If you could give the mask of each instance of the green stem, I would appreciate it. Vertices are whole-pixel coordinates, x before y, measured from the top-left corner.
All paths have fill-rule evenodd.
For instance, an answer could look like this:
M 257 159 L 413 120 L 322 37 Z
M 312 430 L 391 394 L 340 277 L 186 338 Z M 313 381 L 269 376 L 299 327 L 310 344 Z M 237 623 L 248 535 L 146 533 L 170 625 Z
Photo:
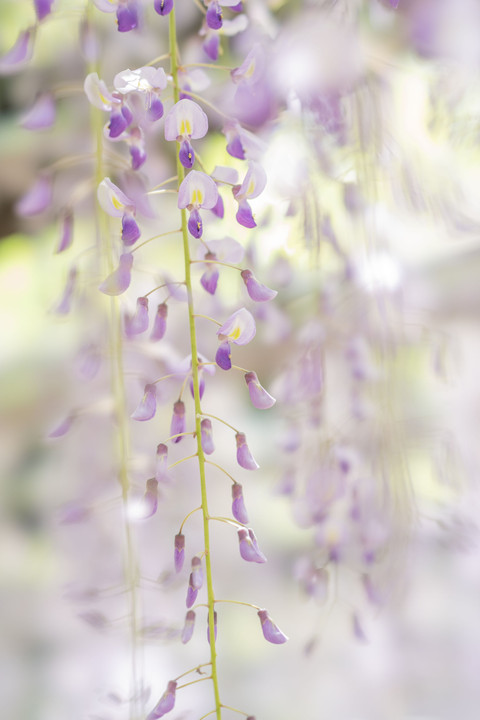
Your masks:
M 221 720 L 221 705 L 217 669 L 217 659 L 214 624 L 214 596 L 210 549 L 209 519 L 205 470 L 205 458 L 201 442 L 201 413 L 199 383 L 199 369 L 191 274 L 191 264 L 188 234 L 186 210 L 182 208 L 181 217 L 185 272 L 185 282 L 187 290 L 191 353 L 192 357 L 192 377 L 195 413 L 196 440 L 201 490 L 201 501 L 203 520 L 207 593 L 208 597 L 210 641 L 211 676 L 213 687 L 217 720 Z M 169 48 L 171 60 L 171 72 L 173 80 L 175 102 L 179 102 L 178 63 L 176 32 L 175 6 L 169 15 Z M 177 151 L 177 166 L 178 188 L 185 176 L 185 170 L 179 159 Z

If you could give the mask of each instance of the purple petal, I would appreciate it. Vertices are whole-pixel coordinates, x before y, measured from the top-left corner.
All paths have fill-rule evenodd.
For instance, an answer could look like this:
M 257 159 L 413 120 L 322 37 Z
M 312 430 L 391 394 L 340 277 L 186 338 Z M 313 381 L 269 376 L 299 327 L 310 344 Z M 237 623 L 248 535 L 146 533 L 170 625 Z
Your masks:
M 144 395 L 139 405 L 131 416 L 134 419 L 140 421 L 147 421 L 154 417 L 156 410 L 156 384 L 147 384 L 144 389 Z
M 188 221 L 188 229 L 192 236 L 198 239 L 202 236 L 203 230 L 203 225 L 202 220 L 200 214 L 197 209 L 193 209 L 190 214 Z
M 34 4 L 37 17 L 40 22 L 45 17 L 50 14 L 52 5 L 54 0 L 34 0 Z
M 236 433 L 236 440 L 237 450 L 236 455 L 238 464 L 245 469 L 250 470 L 255 470 L 259 468 L 259 466 L 255 460 L 248 447 L 246 440 L 245 434 L 241 433 Z
M 185 536 L 182 534 L 178 534 L 175 536 L 174 557 L 174 562 L 176 573 L 180 572 L 182 568 L 184 563 L 185 549 Z
M 249 295 L 251 299 L 257 302 L 267 302 L 274 298 L 279 293 L 258 282 L 254 275 L 249 269 L 246 269 L 241 272 L 241 276 L 246 286 Z
M 257 376 L 255 372 L 250 372 L 245 374 L 245 380 L 247 384 L 252 404 L 258 409 L 269 409 L 274 405 L 276 401 L 260 384 Z
M 229 154 L 233 157 L 243 160 L 245 159 L 245 152 L 239 136 L 235 135 L 227 144 L 226 149 Z
M 75 415 L 72 414 L 62 420 L 48 435 L 49 438 L 54 438 L 61 437 L 69 431 L 74 419 L 75 419 Z
M 129 246 L 133 245 L 140 236 L 141 232 L 138 225 L 133 217 L 126 213 L 122 217 L 122 240 L 125 246 Z
M 254 534 L 251 529 L 241 528 L 238 530 L 239 546 L 240 554 L 243 559 L 248 562 L 265 563 L 267 560 L 264 554 L 260 550 Z
M 25 217 L 33 216 L 42 212 L 51 204 L 52 198 L 52 186 L 50 177 L 45 175 L 40 175 L 35 183 L 27 193 L 20 199 L 16 205 L 16 211 L 18 215 Z
M 170 430 L 170 435 L 172 436 L 186 432 L 185 431 L 186 426 L 185 421 L 185 406 L 183 401 L 178 401 L 174 403 L 174 407 Z M 176 437 L 172 442 L 177 443 L 182 440 L 182 436 Z
M 15 72 L 20 69 L 31 59 L 33 52 L 33 45 L 35 34 L 32 28 L 21 33 L 13 47 L 0 59 L 0 75 L 7 75 Z
M 188 643 L 191 638 L 192 638 L 194 630 L 196 616 L 194 611 L 188 610 L 186 614 L 184 627 L 182 631 L 181 638 L 181 642 L 184 644 Z
M 192 557 L 192 563 L 191 584 L 194 589 L 199 590 L 203 585 L 203 571 L 201 559 L 197 556 Z
M 166 303 L 162 303 L 158 305 L 158 306 L 150 339 L 153 341 L 161 340 L 164 336 L 166 331 L 166 323 L 168 312 L 168 307 Z
M 226 321 L 217 331 L 217 335 L 222 342 L 226 341 L 230 341 L 238 345 L 244 345 L 250 342 L 256 334 L 256 328 L 254 319 L 250 312 L 243 307 L 230 316 Z
M 220 29 L 223 23 L 222 10 L 219 4 L 214 0 L 209 4 L 206 15 L 206 20 L 207 24 L 211 29 L 216 30 Z
M 220 194 L 218 194 L 218 198 L 216 204 L 211 208 L 211 212 L 216 216 L 221 219 L 224 217 L 224 205 L 223 200 Z
M 172 710 L 175 704 L 175 696 L 177 684 L 175 681 L 170 681 L 166 690 L 155 707 L 153 709 L 148 715 L 146 720 L 157 720 Z
M 109 137 L 113 139 L 119 137 L 130 124 L 121 111 L 114 109 L 110 115 L 110 120 L 108 126 L 109 133 Z
M 211 60 L 216 61 L 219 55 L 219 51 L 220 39 L 218 33 L 212 32 L 208 33 L 206 38 L 202 45 L 202 48 L 206 54 Z
M 138 24 L 138 14 L 137 7 L 135 2 L 130 2 L 126 5 L 120 5 L 117 9 L 116 13 L 118 30 L 120 32 L 127 32 L 136 28 Z
M 287 637 L 270 618 L 266 610 L 262 609 L 257 613 L 260 620 L 263 634 L 266 640 L 274 644 L 284 644 L 288 639 Z
M 56 253 L 60 253 L 64 251 L 69 248 L 72 243 L 73 237 L 73 213 L 71 210 L 67 210 L 64 215 L 63 220 L 60 239 L 59 243 L 56 250 Z
M 216 291 L 219 276 L 219 272 L 217 268 L 213 265 L 209 264 L 207 268 L 201 277 L 200 281 L 202 286 L 206 291 L 212 295 L 214 295 Z M 206 257 L 208 260 L 208 255 Z
M 131 159 L 131 166 L 133 170 L 138 170 L 145 162 L 147 158 L 147 155 L 142 143 L 142 145 L 131 144 L 129 148 Z
M 58 304 L 55 308 L 54 311 L 56 314 L 65 315 L 70 312 L 72 296 L 75 288 L 77 275 L 77 271 L 75 267 L 70 269 L 70 270 L 62 297 Z
M 119 261 L 119 267 L 105 279 L 99 287 L 100 291 L 108 295 L 118 295 L 124 292 L 129 287 L 131 279 L 131 270 L 133 262 L 133 255 L 129 253 L 125 253 L 120 256 Z
M 235 519 L 239 522 L 243 524 L 248 524 L 248 517 L 244 501 L 243 494 L 243 489 L 241 484 L 235 482 L 232 486 L 232 514 Z
M 162 117 L 164 113 L 164 108 L 162 103 L 160 99 L 154 95 L 152 95 L 150 101 L 147 113 L 148 117 L 151 121 L 156 121 Z
M 47 92 L 42 94 L 37 97 L 33 105 L 28 112 L 24 115 L 20 121 L 20 125 L 25 129 L 32 130 L 42 130 L 50 127 L 54 124 L 56 117 L 56 108 L 54 98 L 52 94 Z
M 179 158 L 181 163 L 186 169 L 190 169 L 193 167 L 195 160 L 195 155 L 194 150 L 192 146 L 189 141 L 185 141 L 181 143 L 179 151 Z
M 158 481 L 152 477 L 151 479 L 147 480 L 146 487 L 146 491 L 144 497 L 145 511 L 144 520 L 152 516 L 156 513 L 158 505 Z
M 187 608 L 191 608 L 195 602 L 198 594 L 198 590 L 193 585 L 192 574 L 190 574 L 188 588 L 187 587 L 186 606 Z
M 232 365 L 231 360 L 231 348 L 229 342 L 224 342 L 219 346 L 215 357 L 215 361 L 220 368 L 224 370 L 230 370 Z
M 148 306 L 148 298 L 144 297 L 137 298 L 136 307 L 136 311 L 133 317 L 126 316 L 125 321 L 125 332 L 127 337 L 130 338 L 138 334 L 145 332 L 148 328 L 149 321 Z
M 214 611 L 214 633 L 215 641 L 217 638 L 217 611 Z M 210 626 L 208 621 L 207 623 L 207 640 L 210 645 Z
M 203 419 L 201 422 L 201 441 L 203 452 L 209 455 L 213 453 L 215 449 L 213 441 L 212 424 L 209 419 Z
M 247 200 L 241 200 L 238 206 L 238 210 L 236 214 L 236 219 L 239 224 L 247 228 L 252 228 L 256 227 L 256 223 L 253 217 L 252 211 L 250 206 Z
M 169 14 L 173 8 L 173 0 L 154 0 L 154 8 L 158 14 L 163 16 Z

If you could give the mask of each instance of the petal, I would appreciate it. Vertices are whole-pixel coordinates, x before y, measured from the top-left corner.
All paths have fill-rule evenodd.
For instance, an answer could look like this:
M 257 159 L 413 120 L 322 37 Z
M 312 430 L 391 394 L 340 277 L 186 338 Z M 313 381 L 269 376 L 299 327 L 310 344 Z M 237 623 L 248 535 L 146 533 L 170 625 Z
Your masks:
M 185 536 L 180 533 L 175 536 L 174 555 L 174 562 L 176 573 L 180 572 L 182 568 L 184 563 L 185 547 Z
M 148 109 L 147 114 L 149 119 L 153 122 L 158 120 L 163 117 L 164 111 L 164 107 L 162 101 L 156 96 L 154 95 L 150 97 Z
M 254 198 L 260 195 L 264 189 L 267 181 L 266 173 L 262 166 L 258 162 L 250 161 L 248 165 L 248 170 L 239 188 L 233 192 L 237 199 Z
M 202 43 L 202 48 L 207 56 L 214 61 L 218 60 L 219 52 L 220 39 L 217 33 L 211 32 L 207 34 L 205 41 Z
M 271 300 L 279 293 L 258 282 L 254 275 L 250 270 L 246 269 L 241 272 L 241 276 L 246 286 L 249 295 L 251 299 L 257 302 L 265 302 Z
M 149 93 L 153 90 L 164 90 L 167 86 L 167 77 L 163 68 L 156 68 L 148 66 L 144 66 L 133 70 L 127 69 L 117 74 L 114 79 L 113 83 L 116 90 L 124 95 L 133 92 Z
M 187 98 L 178 101 L 167 114 L 165 118 L 165 139 L 169 141 L 173 141 L 180 138 L 187 139 L 196 139 L 204 137 L 208 130 L 208 118 L 206 114 L 197 103 Z
M 192 557 L 192 564 L 191 583 L 193 588 L 197 590 L 201 589 L 203 585 L 203 571 L 201 559 L 197 556 Z
M 99 78 L 98 74 L 95 72 L 86 76 L 84 83 L 84 90 L 90 103 L 94 106 L 105 111 L 111 111 L 114 106 L 119 104 L 119 102 L 109 91 L 104 81 Z
M 44 175 L 40 175 L 32 187 L 17 203 L 15 208 L 18 215 L 25 217 L 33 216 L 41 213 L 51 204 L 52 198 L 52 186 L 50 177 Z
M 218 190 L 216 185 L 212 178 L 201 171 L 191 170 L 182 182 L 179 189 L 178 198 L 178 208 L 185 208 L 190 205 L 196 208 L 205 208 L 210 209 L 214 207 L 218 199 Z
M 0 75 L 6 75 L 14 73 L 21 69 L 31 58 L 33 54 L 33 46 L 35 35 L 33 28 L 20 33 L 15 44 L 0 60 Z
M 215 357 L 215 361 L 220 368 L 224 370 L 230 370 L 232 365 L 231 360 L 231 350 L 229 341 L 224 343 L 220 344 Z
M 123 133 L 130 123 L 125 115 L 120 109 L 114 108 L 112 112 L 111 112 L 109 124 L 108 123 L 109 138 L 114 139 L 119 137 Z
M 236 455 L 238 464 L 245 469 L 250 470 L 255 470 L 259 468 L 259 466 L 252 455 L 246 442 L 245 434 L 241 433 L 236 433 L 236 440 L 237 450 Z
M 192 236 L 198 239 L 202 236 L 203 230 L 203 224 L 200 213 L 194 208 L 190 213 L 187 225 L 188 229 Z
M 43 20 L 46 16 L 50 14 L 52 5 L 54 0 L 34 0 L 34 4 L 37 17 L 38 21 Z
M 144 395 L 139 405 L 131 416 L 134 419 L 140 421 L 146 421 L 151 419 L 154 417 L 156 410 L 156 384 L 147 384 L 144 389 Z
M 253 372 L 245 373 L 245 380 L 247 384 L 252 404 L 258 409 L 269 409 L 274 405 L 276 401 L 259 383 L 257 375 Z
M 119 32 L 127 32 L 136 28 L 138 24 L 138 10 L 135 2 L 130 2 L 126 5 L 120 5 L 117 9 L 116 13 L 117 21 L 117 27 Z
M 151 479 L 147 480 L 146 487 L 146 491 L 144 495 L 144 501 L 145 509 L 144 520 L 152 516 L 156 513 L 158 505 L 158 481 L 152 477 Z
M 263 634 L 266 640 L 275 644 L 284 644 L 288 639 L 287 637 L 270 618 L 266 610 L 262 609 L 257 613 L 260 620 Z
M 209 294 L 214 295 L 216 291 L 219 275 L 219 271 L 215 267 L 209 266 L 201 277 L 200 281 L 202 286 Z
M 256 328 L 254 319 L 250 312 L 243 307 L 230 316 L 224 324 L 218 329 L 217 334 L 222 342 L 228 340 L 238 345 L 243 345 L 248 343 L 252 340 L 256 333 Z
M 248 517 L 244 501 L 243 494 L 243 489 L 241 484 L 235 482 L 232 486 L 232 514 L 235 519 L 239 522 L 243 524 L 248 524 Z
M 221 8 L 218 2 L 212 0 L 209 5 L 207 10 L 206 17 L 207 26 L 214 30 L 217 30 L 221 28 L 223 23 L 223 17 Z
M 137 170 L 146 162 L 147 156 L 144 146 L 135 145 L 131 145 L 129 149 L 130 154 L 132 163 L 131 165 L 133 170 Z
M 154 8 L 158 14 L 162 15 L 162 16 L 166 15 L 170 13 L 173 7 L 173 0 L 154 0 Z
M 41 130 L 49 128 L 54 124 L 56 117 L 56 108 L 54 98 L 52 94 L 48 92 L 38 95 L 33 105 L 27 113 L 23 115 L 20 121 L 20 125 L 25 129 L 32 130 Z
M 181 641 L 184 645 L 190 640 L 193 635 L 195 623 L 196 616 L 194 611 L 188 610 L 186 614 L 184 627 L 182 631 L 181 637 Z
M 139 227 L 134 218 L 130 214 L 125 213 L 122 217 L 122 240 L 125 246 L 130 246 L 134 244 L 141 234 Z
M 230 237 L 228 236 L 221 239 L 208 242 L 208 250 L 203 245 L 199 251 L 199 259 L 205 258 L 207 253 L 210 252 L 214 255 L 216 259 L 233 264 L 237 264 L 242 261 L 245 253 L 243 246 L 237 241 Z
M 231 77 L 234 83 L 239 84 L 239 83 L 252 84 L 259 80 L 263 72 L 265 65 L 265 54 L 262 47 L 258 44 L 255 44 L 249 52 L 241 65 L 237 68 L 231 71 Z
M 117 269 L 107 277 L 99 287 L 100 291 L 105 294 L 113 296 L 121 294 L 129 287 L 131 279 L 131 270 L 133 262 L 133 255 L 129 253 L 121 255 L 119 259 L 119 265 Z
M 193 585 L 192 578 L 192 574 L 190 574 L 189 579 L 189 583 L 187 588 L 186 605 L 187 608 L 191 608 L 195 602 L 198 594 L 198 590 Z
M 241 557 L 248 562 L 265 563 L 267 560 L 264 554 L 260 550 L 254 534 L 251 529 L 241 528 L 238 530 L 239 548 Z
M 49 432 L 48 437 L 53 438 L 61 437 L 67 433 L 70 429 L 75 418 L 75 415 L 72 414 L 63 419 L 59 424 L 57 424 L 53 430 Z
M 69 248 L 72 243 L 73 239 L 73 212 L 69 209 L 64 213 L 61 229 L 60 239 L 55 253 L 60 253 L 64 251 Z
M 224 205 L 223 200 L 220 194 L 218 194 L 218 198 L 216 203 L 211 209 L 212 213 L 214 214 L 221 219 L 224 217 Z
M 186 169 L 190 169 L 193 167 L 195 160 L 195 155 L 194 150 L 192 146 L 189 141 L 185 141 L 181 143 L 179 151 L 179 158 L 181 163 Z
M 175 696 L 177 684 L 175 681 L 170 681 L 165 692 L 164 693 L 157 704 L 149 714 L 146 720 L 157 720 L 172 710 L 175 704 Z
M 77 275 L 77 271 L 75 267 L 70 269 L 65 288 L 61 299 L 56 307 L 55 306 L 54 312 L 57 314 L 64 315 L 70 312 L 72 296 L 75 288 Z
M 256 227 L 256 223 L 253 216 L 251 208 L 249 204 L 245 199 L 239 202 L 238 210 L 236 214 L 236 219 L 239 224 L 247 228 L 251 228 Z
M 97 197 L 100 205 L 107 214 L 113 217 L 122 217 L 126 211 L 131 212 L 135 210 L 135 202 L 128 197 L 107 177 L 99 184 L 97 191 Z
M 148 298 L 144 297 L 138 297 L 136 304 L 136 311 L 132 318 L 128 314 L 125 318 L 125 333 L 128 338 L 130 338 L 138 334 L 145 332 L 148 328 L 149 321 L 148 306 Z
M 185 422 L 185 404 L 181 401 L 174 402 L 174 406 L 170 430 L 170 436 L 178 435 L 185 432 L 186 425 Z M 181 434 L 180 437 L 176 437 L 172 442 L 177 443 L 182 440 Z
M 153 341 L 161 340 L 164 336 L 166 331 L 166 323 L 168 312 L 168 307 L 165 302 L 158 305 L 158 306 L 150 339 Z

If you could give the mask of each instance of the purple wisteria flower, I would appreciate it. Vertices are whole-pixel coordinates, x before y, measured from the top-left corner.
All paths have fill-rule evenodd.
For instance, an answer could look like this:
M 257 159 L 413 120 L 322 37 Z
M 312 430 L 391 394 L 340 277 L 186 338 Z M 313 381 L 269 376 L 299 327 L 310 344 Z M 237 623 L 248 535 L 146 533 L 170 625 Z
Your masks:
M 61 227 L 60 239 L 57 247 L 56 252 L 58 254 L 63 252 L 71 246 L 73 239 L 73 213 L 69 208 L 64 212 Z
M 266 557 L 260 550 L 253 530 L 249 528 L 241 528 L 238 530 L 239 546 L 240 554 L 243 559 L 249 562 L 264 563 L 267 561 Z
M 191 170 L 184 179 L 180 186 L 178 194 L 178 208 L 182 209 L 187 208 L 190 212 L 188 223 L 189 232 L 196 238 L 200 238 L 203 232 L 203 226 L 199 210 L 201 208 L 211 209 L 216 205 L 218 198 L 218 189 L 211 177 L 200 171 Z
M 118 93 L 125 96 L 132 93 L 136 93 L 145 96 L 147 115 L 151 121 L 155 121 L 159 119 L 163 116 L 164 110 L 160 97 L 161 92 L 167 87 L 167 77 L 163 68 L 156 68 L 148 66 L 144 66 L 133 70 L 128 69 L 119 73 L 115 76 L 113 84 Z
M 168 307 L 166 303 L 160 303 L 157 308 L 157 309 L 151 335 L 150 336 L 150 341 L 156 341 L 160 340 L 164 337 L 166 330 L 167 323 Z
M 216 354 L 215 361 L 220 368 L 224 370 L 228 370 L 232 368 L 231 355 L 231 347 L 229 342 L 224 342 L 219 345 Z
M 230 37 L 242 32 L 248 27 L 248 18 L 243 14 L 231 19 L 227 19 L 223 18 L 222 27 L 218 30 L 210 28 L 206 19 L 198 34 L 204 37 L 202 48 L 208 57 L 215 62 L 218 59 L 220 46 L 220 34 Z M 238 3 L 231 9 L 234 10 L 238 7 Z
M 125 245 L 132 245 L 140 236 L 140 230 L 134 218 L 136 211 L 136 203 L 130 198 L 117 186 L 107 177 L 99 184 L 97 191 L 97 195 L 99 203 L 103 210 L 111 217 L 122 217 L 122 239 Z
M 199 247 L 198 254 L 198 259 L 203 259 L 207 261 L 216 261 L 234 264 L 241 262 L 244 255 L 244 248 L 235 240 L 229 237 L 208 242 Z M 219 269 L 214 262 L 206 262 L 206 269 L 200 281 L 205 290 L 211 294 L 215 294 L 219 277 Z
M 243 494 L 243 489 L 241 484 L 235 482 L 232 486 L 232 514 L 235 519 L 239 522 L 243 524 L 248 524 L 248 517 L 244 501 Z
M 4 56 L 0 58 L 0 75 L 8 75 L 16 72 L 22 69 L 30 60 L 33 54 L 33 50 L 35 37 L 35 28 L 33 27 L 20 33 L 15 44 Z
M 18 215 L 25 217 L 30 217 L 41 213 L 49 207 L 52 201 L 52 181 L 50 176 L 45 174 L 41 174 L 30 189 L 17 203 L 15 208 Z
M 166 445 L 161 443 L 157 446 L 156 453 L 155 478 L 158 482 L 162 482 L 166 483 L 170 482 L 170 477 L 168 473 L 168 449 Z
M 154 0 L 154 8 L 159 15 L 164 16 L 170 13 L 173 7 L 174 0 Z
M 191 577 L 191 582 L 192 586 L 195 590 L 199 590 L 203 585 L 203 571 L 201 558 L 197 556 L 193 556 L 191 563 L 192 568 Z
M 267 610 L 261 609 L 257 613 L 260 620 L 263 634 L 266 640 L 274 644 L 282 644 L 286 642 L 288 638 L 269 617 Z
M 165 139 L 168 141 L 176 141 L 181 143 L 179 151 L 179 158 L 183 166 L 188 169 L 193 167 L 195 160 L 195 154 L 192 146 L 189 140 L 203 138 L 208 130 L 208 117 L 199 105 L 190 99 L 185 98 L 178 101 L 167 114 L 165 118 Z
M 141 401 L 132 415 L 131 418 L 139 421 L 146 421 L 152 419 L 156 412 L 156 391 L 157 389 L 155 384 L 147 384 L 144 389 L 144 394 Z
M 276 401 L 261 385 L 255 372 L 249 372 L 245 374 L 245 380 L 247 384 L 252 404 L 258 409 L 269 409 L 274 405 Z
M 227 342 L 232 342 L 238 345 L 244 345 L 249 343 L 254 337 L 256 333 L 256 328 L 254 318 L 246 308 L 242 308 L 233 313 L 217 331 L 217 335 L 222 343 Z
M 157 704 L 147 716 L 146 720 L 157 720 L 172 710 L 175 704 L 177 683 L 174 681 L 169 681 L 167 688 Z
M 214 611 L 214 633 L 215 641 L 217 638 L 217 611 Z M 208 621 L 207 623 L 207 640 L 210 645 L 210 627 Z
M 258 163 L 251 161 L 249 163 L 247 172 L 241 184 L 234 187 L 232 191 L 235 199 L 238 203 L 238 210 L 236 216 L 237 221 L 243 226 L 249 228 L 257 227 L 249 204 L 247 199 L 256 198 L 262 192 L 266 184 L 266 175 L 262 166 Z
M 131 277 L 131 270 L 133 262 L 133 255 L 130 253 L 120 254 L 119 265 L 102 283 L 99 287 L 99 290 L 105 294 L 113 296 L 122 294 L 130 285 Z
M 174 443 L 179 443 L 182 439 L 182 435 L 180 434 L 185 432 L 186 425 L 185 420 L 185 406 L 183 402 L 179 400 L 174 403 L 173 413 L 171 422 L 170 433 L 171 436 L 180 435 L 179 437 L 175 437 L 173 440 Z
M 20 120 L 20 125 L 25 129 L 36 131 L 46 129 L 52 127 L 56 118 L 56 107 L 54 97 L 52 93 L 46 92 L 38 95 L 32 107 L 24 114 Z
M 210 419 L 206 418 L 201 421 L 201 436 L 202 448 L 205 454 L 212 454 L 215 449 L 213 441 L 212 423 Z
M 237 448 L 236 455 L 238 464 L 245 469 L 250 470 L 255 470 L 259 468 L 259 467 L 250 451 L 246 442 L 246 438 L 245 434 L 241 433 L 237 433 L 235 437 L 236 437 L 236 442 Z
M 131 338 L 136 335 L 145 332 L 148 328 L 149 321 L 148 306 L 148 298 L 144 297 L 139 297 L 136 302 L 136 310 L 134 316 L 126 315 L 125 318 L 125 333 L 128 338 Z
M 242 160 L 246 159 L 251 160 L 258 160 L 264 153 L 266 146 L 264 142 L 253 133 L 243 128 L 238 121 L 233 120 L 228 122 L 224 125 L 223 129 L 227 142 L 226 150 L 231 156 Z
M 256 83 L 262 76 L 266 63 L 265 53 L 261 45 L 257 43 L 251 49 L 240 66 L 231 71 L 231 77 L 234 83 L 251 85 Z
M 138 12 L 138 4 L 136 0 L 93 0 L 96 7 L 103 12 L 110 13 L 116 12 L 117 28 L 119 32 L 127 32 L 134 29 L 138 26 L 139 19 Z
M 184 644 L 188 643 L 191 638 L 192 638 L 194 630 L 196 617 L 194 610 L 188 610 L 186 614 L 184 627 L 182 631 L 181 638 L 181 642 Z
M 156 513 L 158 505 L 158 481 L 154 478 L 149 478 L 146 483 L 146 490 L 144 496 L 144 503 L 145 509 L 144 520 L 152 516 Z
M 241 276 L 246 286 L 249 295 L 251 299 L 257 302 L 266 302 L 276 297 L 277 291 L 271 289 L 258 281 L 253 274 L 251 270 L 246 269 L 241 272 Z
M 185 536 L 180 533 L 175 536 L 174 553 L 174 563 L 176 573 L 180 572 L 183 567 L 185 555 Z
M 34 0 L 35 11 L 39 22 L 43 20 L 47 16 L 51 13 L 51 8 L 53 4 L 54 0 Z
M 187 586 L 186 606 L 188 609 L 193 606 L 196 600 L 198 593 L 198 589 L 194 587 L 192 573 L 190 573 L 188 587 Z

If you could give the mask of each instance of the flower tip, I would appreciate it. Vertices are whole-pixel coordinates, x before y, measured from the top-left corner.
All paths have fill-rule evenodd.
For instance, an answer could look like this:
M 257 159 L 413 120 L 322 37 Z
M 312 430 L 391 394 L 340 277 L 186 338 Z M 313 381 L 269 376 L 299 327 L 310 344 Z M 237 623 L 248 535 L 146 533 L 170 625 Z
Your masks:
M 266 640 L 274 644 L 282 644 L 286 642 L 288 638 L 271 619 L 266 609 L 260 609 L 257 614 L 260 619 L 263 635 Z

